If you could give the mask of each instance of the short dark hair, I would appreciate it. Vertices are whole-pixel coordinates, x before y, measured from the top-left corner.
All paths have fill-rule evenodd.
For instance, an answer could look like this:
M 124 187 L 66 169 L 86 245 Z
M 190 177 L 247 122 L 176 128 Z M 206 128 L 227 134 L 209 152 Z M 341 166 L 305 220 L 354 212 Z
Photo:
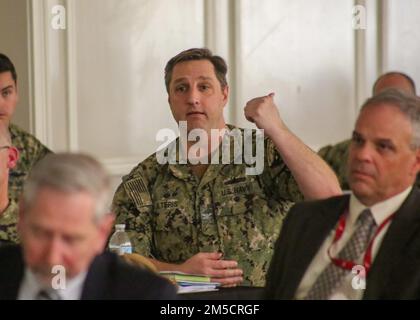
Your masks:
M 396 75 L 400 76 L 406 79 L 410 84 L 412 88 L 412 94 L 416 95 L 416 88 L 414 80 L 408 75 L 404 73 L 397 71 L 393 71 L 382 74 L 377 80 L 376 80 L 372 88 L 372 90 L 374 95 L 375 89 L 379 81 L 386 77 Z
M 176 64 L 187 61 L 200 60 L 207 60 L 211 62 L 214 67 L 216 76 L 221 85 L 222 89 L 227 86 L 226 73 L 227 75 L 227 65 L 225 61 L 222 57 L 215 55 L 207 48 L 192 48 L 187 50 L 183 51 L 172 58 L 168 62 L 165 67 L 165 84 L 167 92 L 169 93 L 169 87 L 172 77 L 173 68 L 174 68 Z
M 0 73 L 7 72 L 11 72 L 12 77 L 15 83 L 17 82 L 17 74 L 14 66 L 12 62 L 5 54 L 1 53 L 0 54 Z

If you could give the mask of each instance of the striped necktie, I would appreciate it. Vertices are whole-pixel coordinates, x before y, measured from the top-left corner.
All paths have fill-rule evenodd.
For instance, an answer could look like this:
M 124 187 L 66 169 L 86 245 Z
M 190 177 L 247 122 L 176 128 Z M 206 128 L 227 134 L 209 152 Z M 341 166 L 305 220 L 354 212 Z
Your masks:
M 357 220 L 354 233 L 339 253 L 338 258 L 349 261 L 356 261 L 362 253 L 366 251 L 368 243 L 376 230 L 377 226 L 370 210 L 365 208 L 360 214 Z M 330 263 L 319 276 L 305 298 L 307 300 L 323 300 L 328 299 L 333 292 L 335 290 L 340 286 L 345 278 L 351 271 L 341 268 L 330 262 Z
M 41 289 L 38 293 L 36 297 L 36 300 L 62 300 L 61 296 L 54 290 Z

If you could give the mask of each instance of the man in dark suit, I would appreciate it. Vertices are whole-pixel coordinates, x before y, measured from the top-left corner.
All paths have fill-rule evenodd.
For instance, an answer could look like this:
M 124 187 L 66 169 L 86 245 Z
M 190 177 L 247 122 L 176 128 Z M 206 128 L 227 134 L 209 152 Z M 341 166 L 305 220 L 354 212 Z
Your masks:
M 176 289 L 169 281 L 147 271 L 127 264 L 114 254 L 103 251 L 115 217 L 106 210 L 109 193 L 109 178 L 102 167 L 95 159 L 84 154 L 64 154 L 49 155 L 39 162 L 29 175 L 20 205 L 18 228 L 22 247 L 14 246 L 5 247 L 0 250 L 0 299 L 157 299 L 176 299 Z
M 348 172 L 351 194 L 331 198 L 324 200 L 296 204 L 291 210 L 285 222 L 280 236 L 276 244 L 275 251 L 267 277 L 266 298 L 275 299 L 420 299 L 420 190 L 413 185 L 420 166 L 420 103 L 418 97 L 408 96 L 396 90 L 387 90 L 367 100 L 362 107 L 354 130 L 349 153 L 349 165 Z

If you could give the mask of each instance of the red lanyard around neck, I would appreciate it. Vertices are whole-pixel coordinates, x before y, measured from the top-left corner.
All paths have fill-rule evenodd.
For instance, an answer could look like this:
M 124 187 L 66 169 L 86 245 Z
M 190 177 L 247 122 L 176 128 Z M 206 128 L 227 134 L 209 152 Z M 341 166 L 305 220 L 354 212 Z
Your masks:
M 348 209 L 341 216 L 337 227 L 335 233 L 334 239 L 327 251 L 329 257 L 334 264 L 339 267 L 343 269 L 351 270 L 357 265 L 355 262 L 333 257 L 330 252 L 332 248 L 342 236 L 344 232 L 346 223 L 346 219 L 348 215 Z M 363 265 L 367 274 L 371 266 L 372 260 L 372 249 L 374 241 L 377 236 L 381 231 L 391 220 L 396 213 L 394 213 L 389 216 L 380 224 L 371 240 L 370 241 L 366 250 L 363 261 Z

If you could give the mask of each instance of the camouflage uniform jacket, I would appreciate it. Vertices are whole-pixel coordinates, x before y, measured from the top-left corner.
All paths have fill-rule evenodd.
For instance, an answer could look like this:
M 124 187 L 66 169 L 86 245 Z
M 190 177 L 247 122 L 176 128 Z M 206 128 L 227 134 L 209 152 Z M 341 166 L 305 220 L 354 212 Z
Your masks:
M 346 140 L 334 145 L 329 145 L 322 148 L 318 151 L 318 155 L 324 159 L 330 166 L 336 174 L 338 178 L 340 185 L 343 190 L 349 190 L 350 188 L 348 183 L 347 174 L 347 162 L 351 140 Z
M 136 167 L 125 177 L 115 193 L 113 201 L 113 209 L 117 216 L 117 223 L 124 223 L 134 247 L 134 251 L 161 261 L 172 263 L 181 263 L 199 252 L 222 252 L 225 259 L 235 259 L 244 271 L 244 285 L 264 286 L 265 282 L 265 275 L 272 256 L 274 243 L 279 234 L 283 219 L 294 201 L 301 200 L 302 196 L 291 173 L 279 155 L 270 139 L 264 138 L 264 172 L 259 175 L 245 175 L 245 169 L 247 165 L 230 163 L 226 164 L 210 164 L 201 180 L 194 175 L 188 165 L 174 164 L 161 165 L 157 162 L 156 153 L 150 156 Z M 255 134 L 252 142 L 255 147 Z M 231 147 L 231 160 L 234 153 Z
M 323 147 L 318 151 L 318 155 L 324 159 L 330 166 L 336 174 L 339 180 L 340 185 L 343 190 L 350 190 L 350 188 L 347 176 L 347 164 L 351 140 L 346 140 L 334 145 L 330 145 Z M 419 173 L 416 180 L 415 184 L 420 187 L 420 173 Z
M 41 159 L 51 151 L 32 135 L 13 124 L 9 124 L 9 129 L 12 141 L 12 145 L 18 149 L 20 153 L 17 165 L 9 172 L 9 197 L 17 201 L 23 189 L 24 183 L 32 167 Z
M 6 208 L 4 212 L 0 213 L 0 247 L 2 244 L 19 243 L 19 238 L 17 232 L 18 210 L 18 206 L 16 202 L 10 198 L 8 207 Z

